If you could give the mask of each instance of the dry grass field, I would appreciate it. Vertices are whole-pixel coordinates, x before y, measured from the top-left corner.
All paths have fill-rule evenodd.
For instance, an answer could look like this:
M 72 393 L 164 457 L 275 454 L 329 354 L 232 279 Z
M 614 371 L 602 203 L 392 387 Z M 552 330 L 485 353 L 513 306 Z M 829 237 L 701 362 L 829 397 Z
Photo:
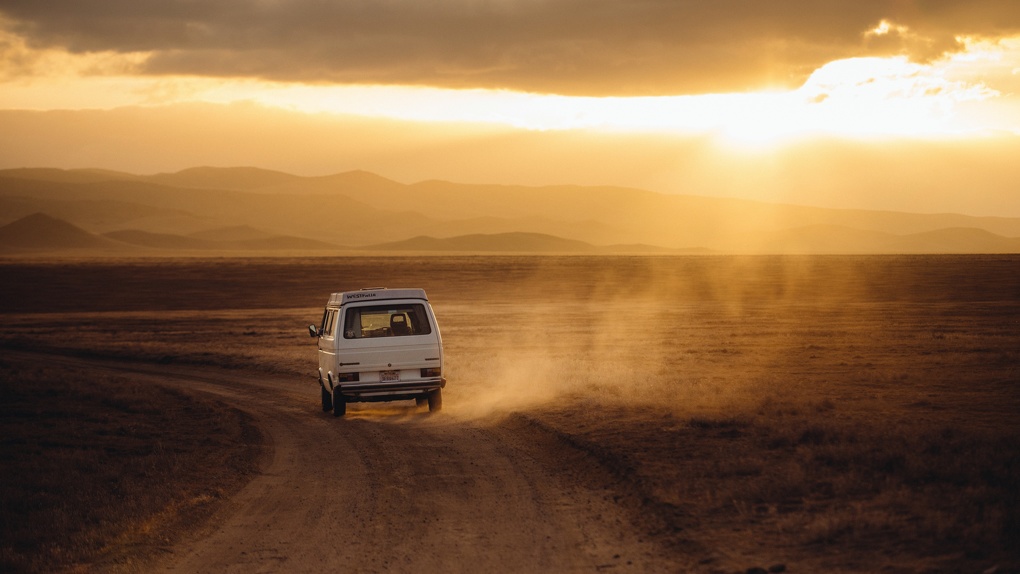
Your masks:
M 128 377 L 100 375 L 90 370 L 35 363 L 20 356 L 0 358 L 0 391 L 3 397 L 3 416 L 0 422 L 2 477 L 0 488 L 0 570 L 7 572 L 48 572 L 67 568 L 73 570 L 89 565 L 98 570 L 139 562 L 141 545 L 169 546 L 181 533 L 201 525 L 218 503 L 233 494 L 257 471 L 262 438 L 251 418 L 233 407 L 167 388 L 138 386 Z
M 511 420 L 551 432 L 602 470 L 617 503 L 626 507 L 636 528 L 678 556 L 697 556 L 696 571 L 743 572 L 753 568 L 807 572 L 1020 572 L 1020 258 L 1015 256 L 565 257 L 466 256 L 294 259 L 8 260 L 0 264 L 0 349 L 11 356 L 29 353 L 164 365 L 202 365 L 289 376 L 315 404 L 314 351 L 305 326 L 317 321 L 329 292 L 371 286 L 426 288 L 442 328 L 447 360 L 444 416 L 480 425 Z M 97 395 L 84 372 L 71 385 L 44 364 L 32 369 L 5 357 L 0 366 L 3 376 L 3 568 L 29 570 L 93 559 L 88 552 L 68 559 L 55 553 L 50 536 L 81 531 L 81 519 L 113 525 L 89 535 L 106 539 L 88 543 L 99 549 L 138 524 L 139 516 L 50 517 L 82 488 L 53 479 L 72 471 L 108 501 L 137 500 L 136 489 L 105 477 L 111 462 L 134 456 L 132 449 L 194 450 L 163 474 L 193 493 L 199 488 L 230 492 L 196 477 L 244 422 L 223 423 L 228 407 L 165 391 L 158 401 L 188 411 L 187 423 L 175 426 L 131 383 L 107 377 L 96 386 L 116 395 Z M 137 428 L 85 413 L 99 403 L 138 415 L 129 419 L 161 429 Z M 84 450 L 93 440 L 111 444 L 103 458 L 84 464 L 52 453 Z M 52 480 L 48 497 L 23 506 L 27 485 Z M 223 428 L 201 427 L 204 415 L 218 417 Z M 151 480 L 148 470 L 125 472 L 141 481 Z M 581 480 L 587 468 L 561 468 Z M 25 552 L 44 555 L 43 561 L 24 561 Z M 29 465 L 40 456 L 60 465 Z M 164 512 L 157 502 L 141 512 Z

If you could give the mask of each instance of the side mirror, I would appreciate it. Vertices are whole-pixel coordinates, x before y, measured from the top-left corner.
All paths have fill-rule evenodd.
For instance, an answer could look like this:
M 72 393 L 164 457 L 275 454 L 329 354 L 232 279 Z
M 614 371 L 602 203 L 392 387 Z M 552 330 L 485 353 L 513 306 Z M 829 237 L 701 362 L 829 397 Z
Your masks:
M 319 331 L 315 325 L 309 325 L 308 329 L 311 337 L 319 337 L 320 335 Z

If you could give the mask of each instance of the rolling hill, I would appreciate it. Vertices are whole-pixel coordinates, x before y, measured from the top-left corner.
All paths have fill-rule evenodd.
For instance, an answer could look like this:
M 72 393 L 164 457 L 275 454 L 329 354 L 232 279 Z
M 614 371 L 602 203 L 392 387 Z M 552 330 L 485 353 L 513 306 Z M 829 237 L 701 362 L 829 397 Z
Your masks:
M 251 229 L 246 237 L 221 240 L 135 230 L 121 230 L 97 235 L 84 230 L 70 223 L 43 213 L 35 213 L 0 227 L 0 253 L 23 253 L 85 251 L 124 254 L 143 251 L 147 254 L 160 251 L 170 254 L 191 251 L 226 252 L 278 251 L 305 252 L 338 251 L 343 249 L 335 245 L 305 238 L 263 234 Z
M 475 234 L 445 238 L 437 238 L 425 236 L 419 236 L 407 240 L 370 246 L 369 249 L 380 251 L 422 251 L 445 252 L 512 252 L 535 253 L 595 253 L 600 250 L 593 245 L 580 241 L 565 239 L 549 235 L 533 233 L 517 232 L 513 233 L 485 234 Z
M 17 250 L 30 251 L 75 250 L 97 249 L 102 250 L 118 250 L 124 247 L 115 241 L 97 236 L 67 222 L 42 213 L 34 213 L 0 228 L 0 249 L 7 251 Z
M 127 244 L 140 247 L 170 250 L 252 251 L 271 250 L 311 251 L 336 251 L 342 248 L 335 245 L 310 239 L 288 236 L 274 236 L 270 235 L 233 239 L 209 239 L 200 237 L 146 232 L 139 230 L 123 230 L 105 233 L 102 236 Z
M 402 184 L 368 172 L 356 171 L 318 177 L 304 177 L 264 169 L 199 167 L 168 174 L 136 175 L 95 169 L 85 170 L 28 169 L 0 170 L 0 226 L 40 211 L 103 239 L 150 248 L 204 249 L 202 240 L 227 249 L 283 249 L 318 251 L 340 248 L 434 252 L 621 252 L 854 253 L 1020 253 L 1020 218 L 829 209 L 690 195 L 670 195 L 619 187 L 470 185 L 436 181 Z

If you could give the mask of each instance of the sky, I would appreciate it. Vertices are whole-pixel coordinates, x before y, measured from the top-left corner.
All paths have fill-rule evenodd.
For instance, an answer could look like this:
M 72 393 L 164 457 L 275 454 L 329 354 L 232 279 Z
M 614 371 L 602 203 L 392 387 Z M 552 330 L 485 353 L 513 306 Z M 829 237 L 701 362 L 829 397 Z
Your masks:
M 251 165 L 311 176 L 363 168 L 403 182 L 438 179 L 478 183 L 624 185 L 664 192 L 733 197 L 833 207 L 1020 216 L 1020 167 L 1013 165 L 1020 147 L 1020 3 L 1015 0 L 865 0 L 845 3 L 810 0 L 333 0 L 0 0 L 0 167 L 103 168 L 142 173 L 179 170 L 196 165 Z

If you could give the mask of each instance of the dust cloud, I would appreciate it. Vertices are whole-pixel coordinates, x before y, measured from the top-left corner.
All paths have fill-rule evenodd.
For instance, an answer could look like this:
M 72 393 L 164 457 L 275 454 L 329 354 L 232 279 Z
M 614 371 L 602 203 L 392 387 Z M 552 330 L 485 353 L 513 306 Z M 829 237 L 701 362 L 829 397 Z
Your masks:
M 638 258 L 609 261 L 577 259 L 558 261 L 556 269 L 539 267 L 505 292 L 506 300 L 435 304 L 443 329 L 447 355 L 448 399 L 460 416 L 475 417 L 553 406 L 560 402 L 600 404 L 610 402 L 635 405 L 652 404 L 686 412 L 717 410 L 755 399 L 768 379 L 768 367 L 788 353 L 802 351 L 797 333 L 804 304 L 840 313 L 843 307 L 833 303 L 846 297 L 847 277 L 832 277 L 824 283 L 831 287 L 805 301 L 802 283 L 814 273 L 805 260 L 693 258 L 689 260 Z M 776 339 L 761 346 L 761 336 Z

